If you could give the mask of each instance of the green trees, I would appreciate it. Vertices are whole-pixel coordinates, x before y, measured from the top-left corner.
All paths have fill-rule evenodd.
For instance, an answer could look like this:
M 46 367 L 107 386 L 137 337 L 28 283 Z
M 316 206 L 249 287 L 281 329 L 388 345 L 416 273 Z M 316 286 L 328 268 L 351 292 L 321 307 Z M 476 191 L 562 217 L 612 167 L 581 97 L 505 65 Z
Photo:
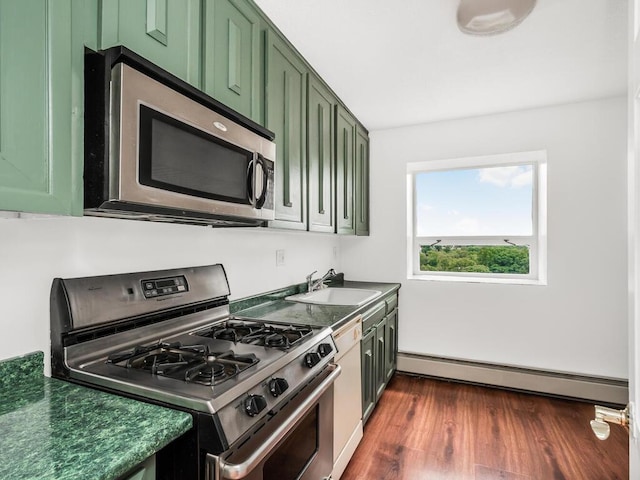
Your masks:
M 501 273 L 518 274 L 529 274 L 529 251 L 527 246 L 442 246 L 438 245 L 432 246 L 421 246 L 420 259 L 420 271 L 459 272 Z

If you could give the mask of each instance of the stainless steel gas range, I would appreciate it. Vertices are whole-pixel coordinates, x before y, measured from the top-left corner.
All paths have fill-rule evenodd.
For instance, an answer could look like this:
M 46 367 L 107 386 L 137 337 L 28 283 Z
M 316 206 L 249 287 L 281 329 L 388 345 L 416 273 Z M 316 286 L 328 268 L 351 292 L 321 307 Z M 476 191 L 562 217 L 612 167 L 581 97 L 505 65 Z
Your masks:
M 320 480 L 330 477 L 332 466 L 333 383 L 341 371 L 332 361 L 336 350 L 331 334 L 331 329 L 244 320 L 230 315 L 227 278 L 221 264 L 189 268 L 54 280 L 51 295 L 52 374 L 57 377 L 190 412 L 194 419 L 194 429 L 157 454 L 158 479 L 235 479 Z

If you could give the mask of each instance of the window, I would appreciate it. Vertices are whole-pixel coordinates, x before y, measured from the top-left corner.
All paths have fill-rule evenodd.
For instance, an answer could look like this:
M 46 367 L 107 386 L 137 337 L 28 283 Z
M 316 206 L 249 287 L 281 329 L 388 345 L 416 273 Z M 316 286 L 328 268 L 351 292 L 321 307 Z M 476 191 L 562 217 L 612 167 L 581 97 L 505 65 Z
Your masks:
M 407 164 L 409 227 L 409 277 L 434 280 L 495 282 L 506 283 L 546 283 L 546 151 L 538 151 L 478 157 L 413 163 Z

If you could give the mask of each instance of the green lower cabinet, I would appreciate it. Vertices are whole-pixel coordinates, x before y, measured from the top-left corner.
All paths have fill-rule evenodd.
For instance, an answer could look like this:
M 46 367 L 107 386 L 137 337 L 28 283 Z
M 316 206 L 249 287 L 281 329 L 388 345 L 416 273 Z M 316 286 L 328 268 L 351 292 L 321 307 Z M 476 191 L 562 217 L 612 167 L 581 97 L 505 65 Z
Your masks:
M 19 1 L 0 1 L 0 210 L 54 214 L 82 214 L 82 180 L 83 58 L 85 41 L 85 35 L 91 36 L 90 25 L 84 25 L 85 10 L 91 8 L 90 2 L 81 2 L 70 0 L 23 0 Z
M 201 82 L 201 37 L 200 33 L 201 17 L 201 0 L 101 0 L 99 20 L 100 30 L 100 48 L 104 49 L 118 45 L 124 46 L 198 88 Z
M 355 154 L 355 234 L 361 236 L 369 236 L 369 139 L 366 131 L 358 125 L 356 129 Z
M 334 173 L 335 169 L 334 156 L 334 106 L 337 100 L 315 76 L 309 74 L 308 91 L 308 213 L 308 231 L 326 232 L 331 233 L 335 232 Z
M 276 166 L 275 221 L 270 222 L 270 226 L 302 230 L 307 230 L 307 173 L 306 140 L 307 136 L 306 123 L 306 84 L 307 70 L 301 58 L 277 35 L 271 31 L 267 31 L 266 40 L 266 127 L 276 134 Z
M 262 94 L 260 86 L 262 79 L 261 71 L 263 63 L 261 59 L 261 18 L 255 9 L 245 0 L 203 0 L 204 18 L 204 56 L 204 69 L 203 88 L 205 92 L 217 100 L 257 122 L 262 124 Z
M 340 234 L 355 234 L 354 201 L 354 182 L 356 121 L 343 106 L 339 105 L 336 108 L 336 125 L 335 146 L 336 168 L 336 231 Z
M 397 330 L 398 320 L 397 293 L 391 295 L 364 314 L 363 323 L 363 336 L 361 342 L 362 400 L 363 424 L 367 421 L 396 369 L 397 363 Z

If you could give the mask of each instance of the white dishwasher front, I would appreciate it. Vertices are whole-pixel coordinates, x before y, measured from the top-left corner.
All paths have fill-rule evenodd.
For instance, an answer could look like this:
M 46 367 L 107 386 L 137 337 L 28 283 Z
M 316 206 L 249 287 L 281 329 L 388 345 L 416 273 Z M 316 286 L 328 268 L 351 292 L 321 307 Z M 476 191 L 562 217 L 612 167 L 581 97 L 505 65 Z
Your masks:
M 332 334 L 338 350 L 334 360 L 342 367 L 342 373 L 336 380 L 334 384 L 334 466 L 332 476 L 332 480 L 339 480 L 363 436 L 361 386 L 361 350 L 360 343 L 362 336 L 362 317 L 358 316 Z

